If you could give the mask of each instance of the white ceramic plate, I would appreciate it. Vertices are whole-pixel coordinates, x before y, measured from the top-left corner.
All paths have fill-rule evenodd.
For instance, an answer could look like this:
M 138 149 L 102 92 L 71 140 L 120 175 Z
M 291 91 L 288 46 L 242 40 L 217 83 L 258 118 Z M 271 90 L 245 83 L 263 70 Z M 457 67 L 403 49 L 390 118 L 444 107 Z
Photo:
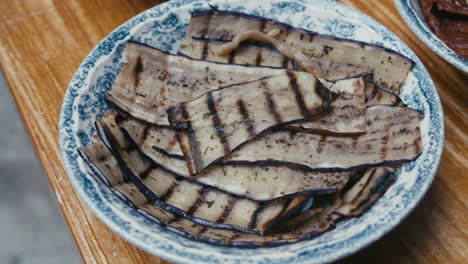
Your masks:
M 462 71 L 468 74 L 468 60 L 464 59 L 463 57 L 459 56 L 441 40 L 440 40 L 430 28 L 421 8 L 419 0 L 393 0 L 398 11 L 408 26 L 416 35 L 423 42 L 437 54 L 448 62 Z
M 149 221 L 115 197 L 109 190 L 94 177 L 77 154 L 76 149 L 90 143 L 91 136 L 94 132 L 93 122 L 101 117 L 104 111 L 111 108 L 106 101 L 107 94 L 124 63 L 123 53 L 126 42 L 131 39 L 174 53 L 182 40 L 192 11 L 210 9 L 207 1 L 197 0 L 175 0 L 155 7 L 140 14 L 113 31 L 86 57 L 76 72 L 65 95 L 61 112 L 59 136 L 63 163 L 76 191 L 101 221 L 125 239 L 151 253 L 175 262 L 194 263 L 312 263 L 329 262 L 353 253 L 375 241 L 395 227 L 415 206 L 431 184 L 438 166 L 443 146 L 444 134 L 443 114 L 439 98 L 431 78 L 418 58 L 398 37 L 376 21 L 355 10 L 333 1 L 281 0 L 277 1 L 219 0 L 209 2 L 221 10 L 231 10 L 262 16 L 321 33 L 373 43 L 398 51 L 416 62 L 402 90 L 401 99 L 411 107 L 423 111 L 424 117 L 421 126 L 422 131 L 423 153 L 416 161 L 406 164 L 399 172 L 399 179 L 376 204 L 361 217 L 340 222 L 335 229 L 313 240 L 275 248 L 250 249 L 226 248 L 194 241 L 178 235 Z

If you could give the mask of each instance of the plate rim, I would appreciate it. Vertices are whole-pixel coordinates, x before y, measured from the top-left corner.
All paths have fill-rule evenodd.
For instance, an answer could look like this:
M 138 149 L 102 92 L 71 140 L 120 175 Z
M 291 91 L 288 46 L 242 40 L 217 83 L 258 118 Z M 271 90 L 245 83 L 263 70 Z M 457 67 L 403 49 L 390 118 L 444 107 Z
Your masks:
M 73 76 L 65 93 L 60 113 L 59 126 L 59 138 L 61 159 L 68 177 L 79 197 L 104 224 L 127 241 L 148 252 L 164 259 L 179 263 L 189 260 L 195 262 L 194 260 L 177 254 L 167 252 L 163 249 L 146 246 L 144 242 L 135 237 L 129 236 L 125 229 L 101 211 L 93 198 L 88 196 L 76 176 L 75 172 L 67 161 L 65 145 L 66 139 L 64 133 L 61 133 L 67 120 L 72 120 L 73 113 L 68 107 L 73 107 L 74 99 L 66 100 L 72 98 L 72 84 L 79 78 L 78 74 L 80 70 L 86 69 L 86 75 L 89 68 L 89 63 L 98 61 L 103 55 L 103 53 L 91 61 L 92 56 L 107 39 L 113 34 L 124 28 L 129 24 L 137 21 L 146 13 L 158 8 L 171 8 L 197 2 L 205 2 L 202 0 L 172 0 L 153 7 L 140 13 L 122 24 L 107 35 L 100 41 L 84 59 Z M 370 245 L 385 235 L 392 230 L 409 215 L 424 196 L 431 185 L 434 179 L 440 163 L 445 137 L 445 133 L 443 115 L 443 111 L 440 98 L 430 75 L 424 65 L 410 47 L 394 33 L 386 27 L 374 19 L 353 8 L 332 0 L 320 0 L 323 2 L 327 2 L 345 12 L 350 12 L 362 16 L 364 21 L 370 22 L 373 28 L 386 31 L 394 38 L 401 43 L 402 47 L 414 55 L 416 64 L 419 64 L 423 73 L 427 74 L 429 78 L 428 82 L 434 90 L 434 102 L 440 111 L 441 119 L 441 127 L 440 136 L 441 144 L 433 151 L 437 151 L 434 162 L 437 164 L 428 176 L 430 177 L 429 181 L 420 190 L 406 208 L 404 212 L 386 225 L 384 229 L 379 232 L 374 232 L 350 246 L 346 247 L 325 259 L 321 258 L 315 259 L 315 261 L 335 261 L 350 255 Z M 282 2 L 299 2 L 309 6 L 310 2 L 302 0 L 290 0 Z M 248 258 L 243 257 L 234 259 L 241 262 L 249 261 Z M 308 252 L 306 249 L 300 252 Z M 78 173 L 87 173 L 81 171 Z
M 438 37 L 435 33 L 430 30 L 428 25 L 423 21 L 419 17 L 414 10 L 412 6 L 412 0 L 393 0 L 398 12 L 403 19 L 405 23 L 418 38 L 428 47 L 440 57 L 464 73 L 468 73 L 468 61 L 462 57 L 458 55 L 441 40 Z

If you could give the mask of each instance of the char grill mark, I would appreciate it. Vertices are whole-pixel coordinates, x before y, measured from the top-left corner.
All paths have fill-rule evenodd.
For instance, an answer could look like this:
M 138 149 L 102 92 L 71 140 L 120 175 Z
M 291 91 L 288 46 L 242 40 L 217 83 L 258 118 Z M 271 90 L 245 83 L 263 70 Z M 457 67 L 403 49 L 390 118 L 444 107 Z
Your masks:
M 153 163 L 139 175 L 139 178 L 143 179 L 147 178 L 147 177 L 151 172 L 157 168 L 159 168 L 157 167 L 159 166 L 154 163 Z
M 209 46 L 208 42 L 206 42 L 203 48 L 201 59 L 203 60 L 207 60 L 206 59 L 208 55 L 208 52 Z
M 262 54 L 261 49 L 258 53 L 258 54 L 255 60 L 255 65 L 257 66 L 261 66 L 262 64 Z
M 142 137 L 141 138 L 141 142 L 139 143 L 143 144 L 144 144 L 144 143 L 147 139 L 148 134 L 149 132 L 150 126 L 148 125 L 146 125 L 143 131 Z
M 172 187 L 168 188 L 166 192 L 161 195 L 160 199 L 162 202 L 166 202 L 172 195 L 174 192 L 174 191 L 180 183 L 180 180 L 176 180 L 171 186 Z
M 194 205 L 188 210 L 188 214 L 191 215 L 193 215 L 196 211 L 202 204 L 203 203 L 207 193 L 211 190 L 210 189 L 208 186 L 204 186 L 199 192 L 199 197 L 196 201 Z
M 266 21 L 262 21 L 260 26 L 260 30 L 258 31 L 262 32 L 265 32 L 266 24 L 267 24 Z
M 287 69 L 290 61 L 292 61 L 286 57 L 284 57 L 282 65 L 283 68 Z
M 236 51 L 237 50 L 233 50 L 229 55 L 228 63 L 233 64 L 235 63 Z
M 137 58 L 137 62 L 135 68 L 134 85 L 136 87 L 138 87 L 141 77 L 142 76 L 140 76 L 143 70 L 143 65 L 142 61 L 141 56 L 138 56 Z
M 226 218 L 230 213 L 232 209 L 237 201 L 237 197 L 232 196 L 231 198 L 230 196 L 229 202 L 226 206 L 224 210 L 222 215 L 221 216 L 216 222 L 219 223 L 224 223 L 224 222 Z
M 183 103 L 174 108 L 168 110 L 168 114 L 169 118 L 171 118 L 176 115 L 180 115 L 181 119 L 183 120 L 181 124 L 183 130 L 184 128 L 186 136 L 187 134 L 189 144 L 180 144 L 180 146 L 184 155 L 187 159 L 186 160 L 188 166 L 194 167 L 198 171 L 204 169 L 204 162 L 203 162 L 200 150 L 199 142 L 192 127 L 191 123 L 189 119 L 190 117 L 188 113 L 185 108 L 185 104 Z M 179 142 L 181 142 L 180 135 L 176 133 Z
M 309 111 L 305 105 L 303 96 L 297 83 L 297 81 L 295 76 L 291 71 L 290 73 L 288 70 L 287 75 L 289 79 L 289 85 L 292 89 L 294 91 L 296 102 L 304 118 L 307 118 L 311 116 L 311 113 L 310 115 Z
M 249 118 L 249 114 L 242 99 L 239 99 L 237 102 L 239 112 L 242 117 L 243 120 L 247 131 L 250 136 L 250 137 L 254 137 L 256 134 L 255 129 L 250 119 Z
M 319 154 L 323 151 L 324 145 L 325 145 L 327 140 L 327 136 L 323 135 L 321 135 L 319 141 L 317 148 L 317 153 L 319 153 Z
M 268 107 L 269 113 L 273 116 L 274 120 L 278 123 L 282 123 L 283 122 L 281 117 L 277 110 L 276 104 L 271 93 L 267 90 L 269 89 L 265 89 L 263 93 L 266 103 Z M 266 87 L 266 85 L 263 81 L 262 85 L 264 87 Z
M 206 101 L 211 117 L 213 123 L 213 127 L 224 149 L 224 153 L 226 154 L 230 153 L 231 149 L 229 142 L 226 137 L 224 131 L 222 121 L 219 116 L 217 111 L 215 102 L 214 101 L 213 96 L 211 92 L 207 93 L 207 101 Z

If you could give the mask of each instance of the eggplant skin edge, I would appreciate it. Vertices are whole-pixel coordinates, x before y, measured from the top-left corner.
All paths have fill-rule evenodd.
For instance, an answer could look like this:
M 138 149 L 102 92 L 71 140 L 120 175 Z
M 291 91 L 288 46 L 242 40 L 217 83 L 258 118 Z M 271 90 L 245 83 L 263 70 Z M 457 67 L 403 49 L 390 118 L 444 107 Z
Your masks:
M 247 248 L 251 249 L 265 247 L 276 247 L 296 243 L 298 242 L 312 239 L 332 230 L 336 227 L 333 221 L 327 229 L 302 235 L 297 240 L 291 241 L 278 240 L 276 241 L 270 241 L 260 244 L 239 241 L 230 243 L 226 243 L 220 240 L 205 236 L 195 236 L 181 229 L 174 228 L 163 223 L 151 214 L 144 210 L 136 207 L 136 205 L 121 192 L 115 188 L 111 186 L 100 170 L 95 166 L 93 164 L 85 152 L 79 148 L 77 150 L 79 156 L 80 156 L 90 169 L 94 177 L 104 184 L 118 199 L 128 206 L 135 210 L 141 215 L 152 222 L 174 233 L 199 242 L 207 243 L 219 246 L 230 247 Z
M 231 160 L 225 161 L 221 164 L 238 165 L 260 165 L 258 166 L 267 165 L 282 165 L 313 172 L 338 172 L 352 170 L 357 169 L 363 169 L 371 167 L 386 166 L 386 165 L 391 166 L 398 165 L 416 160 L 422 153 L 420 153 L 412 159 L 393 160 L 389 160 L 377 163 L 371 163 L 363 164 L 346 168 L 335 167 L 325 168 L 313 168 L 309 166 L 293 162 L 288 162 L 276 160 L 258 160 L 254 161 L 242 160 Z

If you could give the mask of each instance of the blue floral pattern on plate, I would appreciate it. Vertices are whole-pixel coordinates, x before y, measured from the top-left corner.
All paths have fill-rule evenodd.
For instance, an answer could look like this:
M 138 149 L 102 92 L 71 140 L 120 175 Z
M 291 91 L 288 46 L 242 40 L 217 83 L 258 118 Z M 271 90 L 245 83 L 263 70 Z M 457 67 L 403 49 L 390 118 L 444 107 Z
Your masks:
M 225 0 L 204 1 L 200 0 L 176 0 L 159 5 L 138 15 L 122 25 L 101 41 L 84 60 L 73 77 L 64 98 L 61 112 L 59 133 L 62 159 L 69 177 L 76 191 L 101 221 L 125 239 L 151 253 L 175 262 L 207 263 L 319 263 L 332 261 L 350 254 L 368 245 L 390 231 L 413 209 L 431 184 L 440 160 L 444 138 L 444 129 L 442 107 L 432 80 L 419 59 L 398 37 L 376 21 L 355 10 L 333 1 L 280 0 L 273 1 Z M 410 106 L 424 112 L 422 127 L 423 153 L 416 161 L 408 164 L 399 171 L 400 176 L 397 181 L 379 201 L 362 217 L 341 222 L 336 229 L 313 240 L 275 248 L 249 249 L 226 248 L 189 240 L 151 222 L 117 199 L 106 187 L 93 177 L 76 152 L 77 147 L 88 144 L 94 131 L 93 122 L 100 117 L 104 111 L 110 108 L 105 99 L 125 60 L 123 53 L 127 40 L 135 40 L 171 52 L 176 52 L 183 38 L 192 11 L 210 9 L 210 5 L 222 10 L 240 11 L 250 14 L 263 16 L 321 33 L 379 44 L 402 53 L 417 62 L 402 90 L 402 99 Z
M 394 3 L 398 11 L 405 22 L 416 35 L 421 40 L 430 48 L 442 58 L 462 71 L 468 74 L 468 60 L 464 59 L 463 57 L 459 56 L 441 40 L 440 40 L 430 28 L 427 23 L 419 2 L 421 0 L 394 0 Z

